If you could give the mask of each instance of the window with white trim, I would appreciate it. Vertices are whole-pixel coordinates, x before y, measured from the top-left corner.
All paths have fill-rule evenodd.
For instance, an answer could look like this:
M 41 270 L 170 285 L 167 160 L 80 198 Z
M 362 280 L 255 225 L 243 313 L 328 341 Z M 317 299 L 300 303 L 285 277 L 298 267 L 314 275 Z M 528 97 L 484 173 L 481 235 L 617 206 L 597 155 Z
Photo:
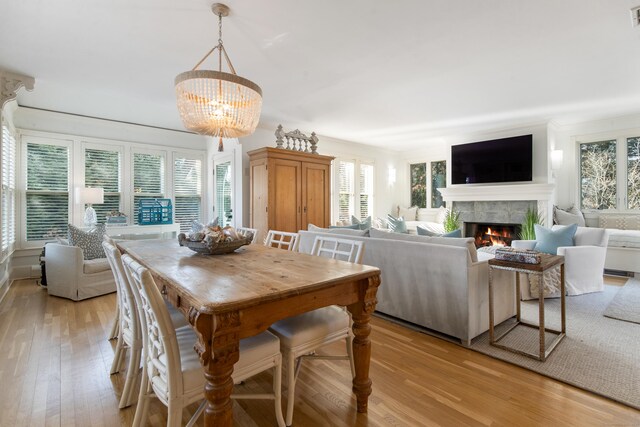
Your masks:
M 640 136 L 634 135 L 627 135 L 616 138 L 606 139 L 590 142 L 579 142 L 578 146 L 579 180 L 579 195 L 581 210 L 610 210 L 627 211 L 640 209 Z
M 374 173 L 375 169 L 372 163 L 364 162 L 357 160 L 336 160 L 336 171 L 337 175 L 336 180 L 337 200 L 335 204 L 337 210 L 335 214 L 337 221 L 351 221 L 351 216 L 354 216 L 361 220 L 365 219 L 369 216 L 373 216 L 374 196 Z
M 133 198 L 134 224 L 138 224 L 138 220 L 139 200 L 146 198 L 165 198 L 165 156 L 160 154 L 133 152 Z
M 192 221 L 196 220 L 200 221 L 202 216 L 202 159 L 197 159 L 178 156 L 174 160 L 174 171 L 173 175 L 174 193 L 174 222 L 179 223 L 181 232 L 186 232 L 190 230 Z
M 26 241 L 48 240 L 54 237 L 66 235 L 69 221 L 69 167 L 70 153 L 69 146 L 28 142 L 26 146 L 26 164 L 27 168 L 25 200 L 26 212 Z
M 104 188 L 104 203 L 92 205 L 97 215 L 98 223 L 106 223 L 106 214 L 114 211 L 121 211 L 121 154 L 119 151 L 85 148 L 85 187 Z
M 1 224 L 2 242 L 1 246 L 2 258 L 10 254 L 14 247 L 16 239 L 16 182 L 15 178 L 16 174 L 16 140 L 14 135 L 6 125 L 2 123 L 2 191 L 0 205 L 1 203 Z

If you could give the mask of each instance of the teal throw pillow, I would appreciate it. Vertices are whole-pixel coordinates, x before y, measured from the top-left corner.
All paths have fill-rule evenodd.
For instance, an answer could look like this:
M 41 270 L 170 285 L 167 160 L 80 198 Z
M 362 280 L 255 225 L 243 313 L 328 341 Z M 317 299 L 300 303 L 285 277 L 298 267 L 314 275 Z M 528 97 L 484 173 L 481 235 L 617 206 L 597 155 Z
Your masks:
M 360 228 L 361 227 L 357 224 L 353 224 L 355 225 L 337 226 L 329 226 L 330 229 L 341 229 L 339 228 L 346 229 L 352 229 L 359 230 Z
M 461 238 L 462 236 L 461 229 L 456 229 L 458 230 L 450 231 L 452 232 L 442 234 L 442 237 L 450 237 Z
M 370 228 L 371 228 L 372 220 L 371 216 L 369 216 L 364 220 L 360 220 L 354 216 L 352 214 L 351 219 L 352 226 L 353 225 L 358 225 L 360 230 L 364 230 Z
M 461 229 L 459 229 L 452 231 L 448 233 L 441 234 L 432 232 L 420 226 L 416 226 L 417 234 L 420 235 L 434 237 L 456 237 L 461 238 L 462 236 Z
M 397 233 L 407 233 L 407 230 L 405 221 L 403 217 L 399 217 L 397 218 L 389 214 L 388 213 L 387 218 L 388 226 L 391 231 Z
M 534 228 L 536 239 L 536 243 L 535 250 L 541 252 L 556 255 L 558 247 L 574 246 L 574 242 L 573 239 L 577 229 L 577 224 L 573 224 L 556 230 L 549 229 L 535 223 Z

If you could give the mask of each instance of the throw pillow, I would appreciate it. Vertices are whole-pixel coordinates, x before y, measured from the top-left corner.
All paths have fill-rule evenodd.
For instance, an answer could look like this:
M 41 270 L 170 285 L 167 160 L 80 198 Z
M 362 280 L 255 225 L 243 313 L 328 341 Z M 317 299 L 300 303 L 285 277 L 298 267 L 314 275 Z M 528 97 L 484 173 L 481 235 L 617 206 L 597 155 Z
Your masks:
M 585 220 L 582 212 L 573 206 L 566 210 L 561 209 L 554 205 L 554 224 L 563 225 L 567 225 L 576 224 L 581 227 L 585 227 Z
M 399 217 L 397 218 L 393 216 L 390 214 L 387 215 L 387 220 L 388 226 L 390 230 L 396 233 L 407 233 L 407 230 L 405 221 L 403 217 Z
M 381 229 L 387 229 L 387 223 L 385 219 L 378 217 L 376 217 L 372 222 L 372 228 Z
M 403 218 L 407 221 L 415 221 L 417 217 L 417 213 L 418 207 L 416 206 L 405 208 L 398 206 L 398 217 L 402 217 Z
M 89 260 L 99 258 L 106 258 L 102 245 L 103 238 L 106 233 L 106 224 L 98 224 L 92 229 L 88 231 L 84 231 L 70 224 L 68 226 L 68 235 L 69 245 L 78 247 L 83 250 L 83 255 L 85 260 Z
M 443 206 L 441 206 L 438 210 L 438 211 L 435 218 L 435 222 L 439 224 L 443 224 L 446 217 L 447 211 L 447 209 Z
M 360 229 L 364 230 L 365 229 L 371 228 L 372 220 L 371 216 L 369 216 L 364 220 L 360 220 L 356 217 L 352 215 L 351 218 L 351 224 L 354 225 L 358 225 Z
M 417 226 L 416 230 L 418 235 L 428 236 L 435 237 L 454 237 L 461 238 L 462 236 L 461 229 L 459 229 L 452 231 L 448 233 L 436 233 L 432 232 L 421 226 Z
M 454 237 L 461 238 L 462 236 L 461 229 L 459 229 L 446 233 L 442 234 L 442 237 Z
M 558 247 L 570 246 L 574 246 L 574 242 L 573 239 L 577 229 L 577 225 L 573 224 L 556 230 L 549 229 L 535 223 L 534 228 L 536 239 L 536 243 L 535 250 L 549 254 L 556 255 Z
M 420 225 L 419 224 L 416 228 L 416 230 L 418 235 L 434 237 L 443 235 L 440 233 L 436 233 L 431 231 Z

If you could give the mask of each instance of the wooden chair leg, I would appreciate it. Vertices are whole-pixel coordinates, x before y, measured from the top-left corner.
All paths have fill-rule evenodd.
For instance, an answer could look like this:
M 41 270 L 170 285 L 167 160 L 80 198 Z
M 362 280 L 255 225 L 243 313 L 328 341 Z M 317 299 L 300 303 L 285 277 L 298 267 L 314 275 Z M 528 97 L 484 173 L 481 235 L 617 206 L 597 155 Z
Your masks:
M 120 409 L 130 406 L 133 402 L 132 401 L 135 397 L 134 389 L 139 373 L 141 350 L 140 348 L 131 348 L 130 357 L 126 375 L 125 383 L 119 406 Z
M 285 427 L 286 425 L 283 416 L 281 401 L 281 395 L 282 363 L 282 358 L 280 355 L 274 368 L 273 381 L 273 387 L 275 398 L 275 411 L 277 422 L 279 427 Z
M 174 402 L 169 401 L 168 410 L 167 427 L 182 427 L 182 415 L 183 409 L 181 405 L 178 405 Z
M 143 367 L 142 378 L 139 395 L 132 427 L 139 427 L 146 424 L 149 401 L 151 393 L 151 387 L 146 370 L 146 367 Z
M 295 374 L 296 368 L 296 360 L 295 356 L 293 352 L 286 352 L 287 362 L 287 403 L 286 416 L 285 420 L 287 426 L 291 426 L 292 422 L 293 412 L 295 396 L 295 386 L 296 378 Z
M 111 340 L 117 338 L 119 333 L 119 322 L 120 324 L 119 313 L 120 315 L 119 305 L 117 305 L 115 314 L 109 336 L 108 335 L 108 340 Z
M 124 345 L 124 341 L 121 335 L 119 333 L 118 339 L 116 343 L 116 347 L 114 352 L 114 356 L 112 364 L 110 371 L 110 375 L 119 372 L 121 366 L 123 349 Z

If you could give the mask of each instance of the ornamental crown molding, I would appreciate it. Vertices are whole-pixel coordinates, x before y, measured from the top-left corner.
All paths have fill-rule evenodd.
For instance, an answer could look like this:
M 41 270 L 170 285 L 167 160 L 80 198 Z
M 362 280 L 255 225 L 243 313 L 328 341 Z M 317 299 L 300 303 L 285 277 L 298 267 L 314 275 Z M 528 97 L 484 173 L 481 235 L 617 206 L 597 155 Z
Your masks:
M 7 103 L 16 99 L 17 95 L 17 91 L 21 88 L 24 88 L 28 91 L 33 91 L 36 80 L 32 77 L 0 70 L 0 109 L 4 108 Z

